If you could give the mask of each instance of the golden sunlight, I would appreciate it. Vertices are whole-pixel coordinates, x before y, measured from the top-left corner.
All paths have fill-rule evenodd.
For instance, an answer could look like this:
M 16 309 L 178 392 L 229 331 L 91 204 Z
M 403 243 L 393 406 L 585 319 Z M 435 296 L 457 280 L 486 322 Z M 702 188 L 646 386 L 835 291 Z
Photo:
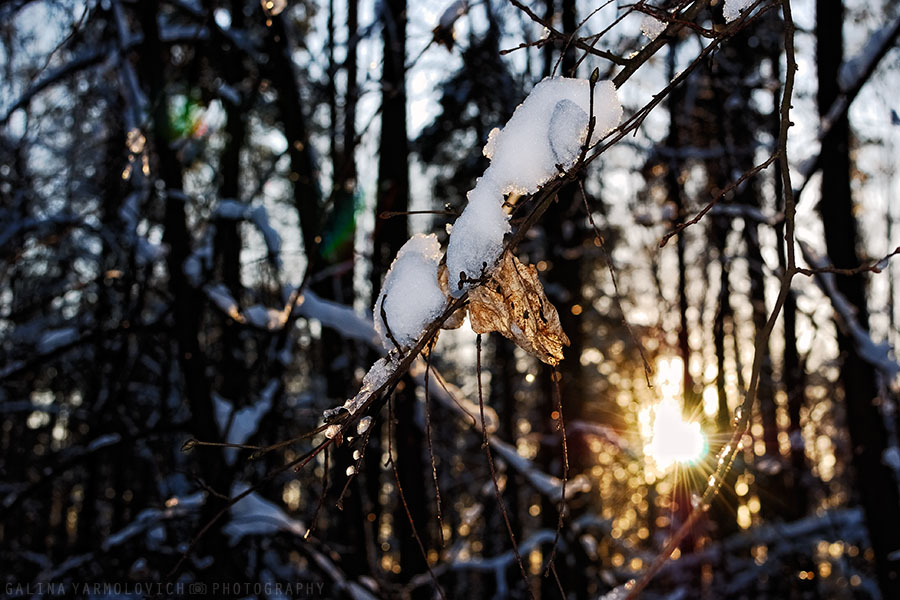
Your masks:
M 707 441 L 699 423 L 684 421 L 680 407 L 673 399 L 665 399 L 657 405 L 643 409 L 639 416 L 645 441 L 644 449 L 645 455 L 652 459 L 658 469 L 665 471 L 676 463 L 694 463 L 703 457 L 707 448 Z
M 657 362 L 656 385 L 663 399 L 655 405 L 644 407 L 639 414 L 640 431 L 643 439 L 645 456 L 649 457 L 659 471 L 665 471 L 677 463 L 694 463 L 704 456 L 708 447 L 706 437 L 701 428 L 700 423 L 684 419 L 680 404 L 676 399 L 681 393 L 681 376 L 683 365 L 681 359 L 676 357 L 671 359 L 661 359 Z

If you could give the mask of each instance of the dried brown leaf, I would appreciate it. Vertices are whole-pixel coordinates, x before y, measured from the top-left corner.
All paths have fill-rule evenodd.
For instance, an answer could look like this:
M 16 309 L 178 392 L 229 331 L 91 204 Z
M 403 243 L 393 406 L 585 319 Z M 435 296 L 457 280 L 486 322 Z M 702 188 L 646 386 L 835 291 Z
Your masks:
M 557 311 L 547 298 L 537 274 L 537 269 L 532 265 L 524 265 L 510 253 L 506 253 L 487 284 L 473 288 L 469 294 L 469 315 L 472 328 L 478 334 L 496 331 L 517 343 L 521 348 L 547 364 L 555 365 L 563 359 L 562 347 L 570 343 L 561 326 Z

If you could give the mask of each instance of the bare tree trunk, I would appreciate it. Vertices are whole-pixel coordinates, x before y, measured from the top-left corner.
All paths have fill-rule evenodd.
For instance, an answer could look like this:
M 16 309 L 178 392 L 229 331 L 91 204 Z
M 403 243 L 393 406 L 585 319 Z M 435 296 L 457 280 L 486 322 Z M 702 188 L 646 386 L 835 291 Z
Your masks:
M 406 215 L 380 220 L 379 215 L 385 211 L 406 212 L 409 206 L 409 150 L 406 115 L 405 61 L 406 57 L 406 0 L 386 0 L 381 7 L 383 50 L 381 133 L 378 162 L 378 181 L 371 279 L 373 304 L 379 293 L 382 278 L 402 245 L 407 241 L 409 234 Z M 398 386 L 394 396 L 396 425 L 393 429 L 395 457 L 401 485 L 415 528 L 428 549 L 425 484 L 427 480 L 423 452 L 423 436 L 415 418 L 417 404 L 412 383 L 407 378 Z M 415 538 L 409 518 L 400 502 L 394 515 L 395 533 L 398 538 L 401 570 L 400 579 L 406 581 L 426 570 L 426 564 Z
M 168 55 L 160 41 L 158 25 L 159 0 L 148 0 L 137 5 L 138 15 L 144 37 L 139 57 L 140 71 L 147 79 L 148 98 L 152 107 L 152 132 L 150 138 L 157 157 L 158 176 L 164 184 L 163 197 L 165 204 L 163 241 L 169 248 L 167 261 L 178 361 L 184 382 L 184 395 L 191 409 L 191 429 L 195 437 L 204 440 L 216 440 L 219 436 L 215 422 L 210 387 L 205 375 L 205 357 L 198 338 L 203 302 L 198 290 L 191 286 L 184 269 L 184 264 L 190 253 L 190 236 L 186 221 L 186 196 L 183 191 L 182 168 L 179 158 L 170 146 L 168 102 L 165 87 L 164 65 L 168 64 Z M 198 454 L 202 471 L 199 475 L 216 492 L 226 495 L 230 493 L 230 478 L 227 470 L 221 467 L 221 453 L 206 452 Z M 201 520 L 209 522 L 222 504 L 210 495 L 201 514 Z M 215 527 L 206 534 L 201 544 L 210 547 L 222 542 L 218 537 L 219 529 Z M 227 565 L 215 563 L 209 568 L 224 578 L 230 571 Z
M 733 312 L 730 300 L 731 288 L 729 280 L 729 266 L 726 254 L 727 238 L 730 231 L 730 221 L 727 217 L 713 220 L 712 237 L 718 253 L 719 273 L 719 286 L 717 306 L 713 326 L 713 332 L 717 371 L 716 386 L 718 401 L 716 417 L 716 430 L 720 435 L 712 436 L 710 452 L 714 455 L 720 451 L 732 429 L 732 416 L 727 402 L 726 385 L 727 375 L 725 355 L 726 331 L 726 324 L 731 323 L 733 332 Z M 715 524 L 717 537 L 725 537 L 737 532 L 738 528 L 733 505 L 719 498 L 711 507 L 711 519 Z M 726 475 L 725 488 L 732 490 L 738 473 L 738 468 L 734 468 Z
M 347 88 L 345 95 L 344 136 L 340 135 L 338 111 L 338 93 L 335 80 L 339 68 L 335 60 L 335 18 L 334 1 L 328 2 L 327 35 L 326 45 L 329 62 L 327 89 L 330 120 L 329 150 L 332 167 L 332 189 L 320 236 L 319 265 L 331 273 L 311 286 L 323 297 L 345 304 L 352 304 L 354 296 L 353 276 L 353 256 L 355 229 L 355 164 L 354 159 L 356 74 L 356 1 L 348 4 L 348 43 L 346 64 Z M 361 478 L 354 478 L 336 513 L 329 533 L 331 538 L 337 540 L 346 550 L 341 553 L 342 567 L 347 575 L 354 578 L 378 568 L 368 560 L 367 546 L 377 535 L 376 527 L 365 518 L 364 506 L 378 502 L 378 491 L 370 489 Z M 353 394 L 356 384 L 353 374 L 356 366 L 363 362 L 354 344 L 333 329 L 322 329 L 321 348 L 327 396 L 336 403 Z M 334 450 L 333 459 L 335 488 L 341 489 L 347 467 L 354 464 L 352 449 L 346 445 Z M 377 444 L 367 450 L 368 461 L 376 470 L 381 468 Z
M 373 304 L 380 291 L 382 277 L 387 271 L 396 254 L 409 237 L 406 215 L 380 220 L 379 215 L 385 211 L 404 212 L 409 208 L 409 151 L 406 115 L 405 61 L 406 57 L 406 0 L 387 0 L 382 4 L 383 36 L 382 110 L 381 133 L 378 162 L 378 184 L 375 228 L 373 236 L 373 248 L 371 282 L 372 286 L 371 296 Z
M 843 392 L 847 423 L 853 448 L 852 457 L 857 487 L 865 514 L 879 584 L 884 598 L 900 598 L 900 563 L 895 553 L 900 547 L 900 498 L 892 470 L 882 461 L 882 453 L 887 448 L 885 426 L 876 404 L 878 393 L 876 374 L 871 364 L 862 359 L 856 349 L 853 339 L 838 330 L 837 339 L 843 362 L 839 378 Z M 823 141 L 821 156 L 822 196 L 819 207 L 824 226 L 826 245 L 830 262 L 839 268 L 852 268 L 859 264 L 857 249 L 858 242 L 850 182 L 849 123 L 846 114 L 835 122 L 829 135 Z M 843 4 L 824 0 L 816 0 L 817 65 L 819 86 L 817 99 L 820 115 L 824 115 L 839 94 L 838 75 L 843 58 Z M 858 323 L 866 328 L 868 320 L 865 279 L 862 274 L 837 278 L 837 289 L 856 307 Z
M 227 315 L 222 315 L 221 322 L 223 330 L 221 349 L 221 395 L 236 403 L 234 407 L 247 402 L 248 384 L 244 359 L 244 351 L 239 324 Z M 219 191 L 220 199 L 240 200 L 241 150 L 245 143 L 246 125 L 244 118 L 245 102 L 240 105 L 225 102 L 226 119 L 225 130 L 227 137 L 220 164 L 221 181 Z M 215 225 L 214 249 L 217 272 L 233 297 L 240 303 L 243 294 L 240 258 L 242 243 L 239 221 L 231 219 L 220 219 Z M 239 53 L 231 51 L 221 65 L 226 82 L 232 86 L 239 86 L 246 75 Z M 236 0 L 231 3 L 232 24 L 237 30 L 243 28 L 244 16 L 241 0 Z
M 173 297 L 173 310 L 180 364 L 185 383 L 185 392 L 192 409 L 192 426 L 197 436 L 208 440 L 217 438 L 209 387 L 204 374 L 204 356 L 197 337 L 202 303 L 199 293 L 190 285 L 184 270 L 184 264 L 190 253 L 190 235 L 187 228 L 185 198 L 183 190 L 181 163 L 169 143 L 169 119 L 163 68 L 168 56 L 160 42 L 157 22 L 158 0 L 149 0 L 138 5 L 140 23 L 145 37 L 140 54 L 141 70 L 146 76 L 152 108 L 152 141 L 157 157 L 157 165 L 159 176 L 165 185 L 164 198 L 165 205 L 163 242 L 170 248 L 167 257 L 170 289 Z
M 279 115 L 288 144 L 291 169 L 290 178 L 293 183 L 294 204 L 299 216 L 305 254 L 310 266 L 309 271 L 315 274 L 319 256 L 319 237 L 321 222 L 321 193 L 317 179 L 318 174 L 312 152 L 307 123 L 303 110 L 303 103 L 298 85 L 283 13 L 272 17 L 267 40 L 267 49 L 269 56 L 267 74 L 276 90 Z
M 684 231 L 677 236 L 676 245 L 678 270 L 677 281 L 679 322 L 678 339 L 678 351 L 683 363 L 682 377 L 683 413 L 686 418 L 693 418 L 699 403 L 699 396 L 695 393 L 693 380 L 690 370 L 691 350 L 689 340 L 689 332 L 687 286 L 687 269 L 685 253 L 686 237 Z M 670 153 L 665 176 L 666 187 L 669 199 L 675 205 L 676 213 L 675 225 L 684 221 L 685 204 L 684 191 L 679 180 L 682 165 L 677 154 L 681 141 L 679 114 L 686 112 L 683 92 L 671 95 L 667 103 L 670 116 L 669 132 L 665 144 Z M 690 500 L 692 493 L 690 480 L 684 480 L 677 483 L 673 492 L 674 509 L 679 524 L 687 519 L 692 509 Z M 674 78 L 676 66 L 676 46 L 672 45 L 667 56 L 667 75 Z M 682 552 L 692 552 L 696 542 L 694 535 L 689 535 L 683 541 L 681 547 Z

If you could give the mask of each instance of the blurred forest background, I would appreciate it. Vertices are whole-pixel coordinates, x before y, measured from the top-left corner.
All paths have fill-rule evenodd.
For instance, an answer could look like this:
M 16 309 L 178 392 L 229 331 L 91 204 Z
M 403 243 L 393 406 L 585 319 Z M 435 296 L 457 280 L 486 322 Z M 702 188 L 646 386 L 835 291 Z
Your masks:
M 596 598 L 640 575 L 691 511 L 731 433 L 751 375 L 756 335 L 765 329 L 787 262 L 782 178 L 776 152 L 786 68 L 781 2 L 761 0 L 727 29 L 721 1 L 483 0 L 8 0 L 0 4 L 0 571 L 5 596 L 24 596 L 21 586 L 43 582 L 319 582 L 328 598 Z M 648 598 L 900 598 L 900 427 L 896 264 L 884 259 L 899 244 L 900 51 L 900 5 L 890 0 L 795 0 L 797 64 L 789 154 L 797 203 L 798 265 L 819 271 L 797 276 L 760 357 L 759 390 L 750 428 L 719 495 L 642 595 Z M 371 326 L 371 305 L 396 251 L 413 232 L 435 232 L 442 239 L 488 161 L 480 152 L 492 127 L 502 126 L 535 83 L 552 74 L 613 78 L 648 43 L 657 47 L 618 90 L 628 118 L 689 67 L 690 72 L 637 127 L 564 188 L 515 249 L 522 262 L 534 264 L 571 340 L 557 374 L 498 335 L 485 336 L 480 353 L 470 328 L 443 332 L 432 354 L 398 384 L 366 434 L 319 453 L 298 472 L 289 467 L 323 441 L 322 413 L 356 394 L 365 371 L 383 352 Z M 703 429 L 703 445 L 685 461 L 661 446 L 667 405 Z M 496 472 L 492 478 L 478 425 L 478 360 Z M 711 211 L 662 245 L 661 240 L 721 194 Z M 645 12 L 674 23 L 651 43 Z M 239 443 L 268 451 L 207 446 L 187 441 Z M 240 596 L 282 597 L 271 588 Z M 722 42 L 694 65 L 698 54 L 713 41 Z M 551 555 L 557 575 L 543 576 Z M 562 489 L 567 503 L 558 529 Z

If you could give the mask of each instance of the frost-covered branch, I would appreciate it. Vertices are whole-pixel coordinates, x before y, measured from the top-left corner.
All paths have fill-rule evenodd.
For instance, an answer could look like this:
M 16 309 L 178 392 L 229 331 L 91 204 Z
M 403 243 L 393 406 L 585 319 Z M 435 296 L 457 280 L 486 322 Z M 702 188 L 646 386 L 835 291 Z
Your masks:
M 303 296 L 305 300 L 300 306 L 302 316 L 319 320 L 324 326 L 332 328 L 351 338 L 368 343 L 374 350 L 382 349 L 371 322 L 357 314 L 350 308 L 331 301 L 323 300 L 308 290 Z M 410 365 L 409 373 L 419 386 L 425 387 L 425 378 L 427 370 L 429 395 L 447 409 L 458 414 L 468 425 L 481 433 L 481 424 L 478 418 L 479 406 L 464 397 L 455 386 L 447 382 L 433 366 L 427 369 L 421 359 Z M 542 471 L 530 460 L 520 455 L 512 445 L 500 439 L 495 435 L 490 435 L 489 442 L 511 467 L 521 474 L 534 489 L 551 500 L 558 500 L 563 486 L 561 480 Z M 567 484 L 566 497 L 571 498 L 590 489 L 587 478 L 577 477 Z M 493 433 L 497 428 L 498 419 L 494 410 L 485 406 L 485 419 L 489 432 Z

